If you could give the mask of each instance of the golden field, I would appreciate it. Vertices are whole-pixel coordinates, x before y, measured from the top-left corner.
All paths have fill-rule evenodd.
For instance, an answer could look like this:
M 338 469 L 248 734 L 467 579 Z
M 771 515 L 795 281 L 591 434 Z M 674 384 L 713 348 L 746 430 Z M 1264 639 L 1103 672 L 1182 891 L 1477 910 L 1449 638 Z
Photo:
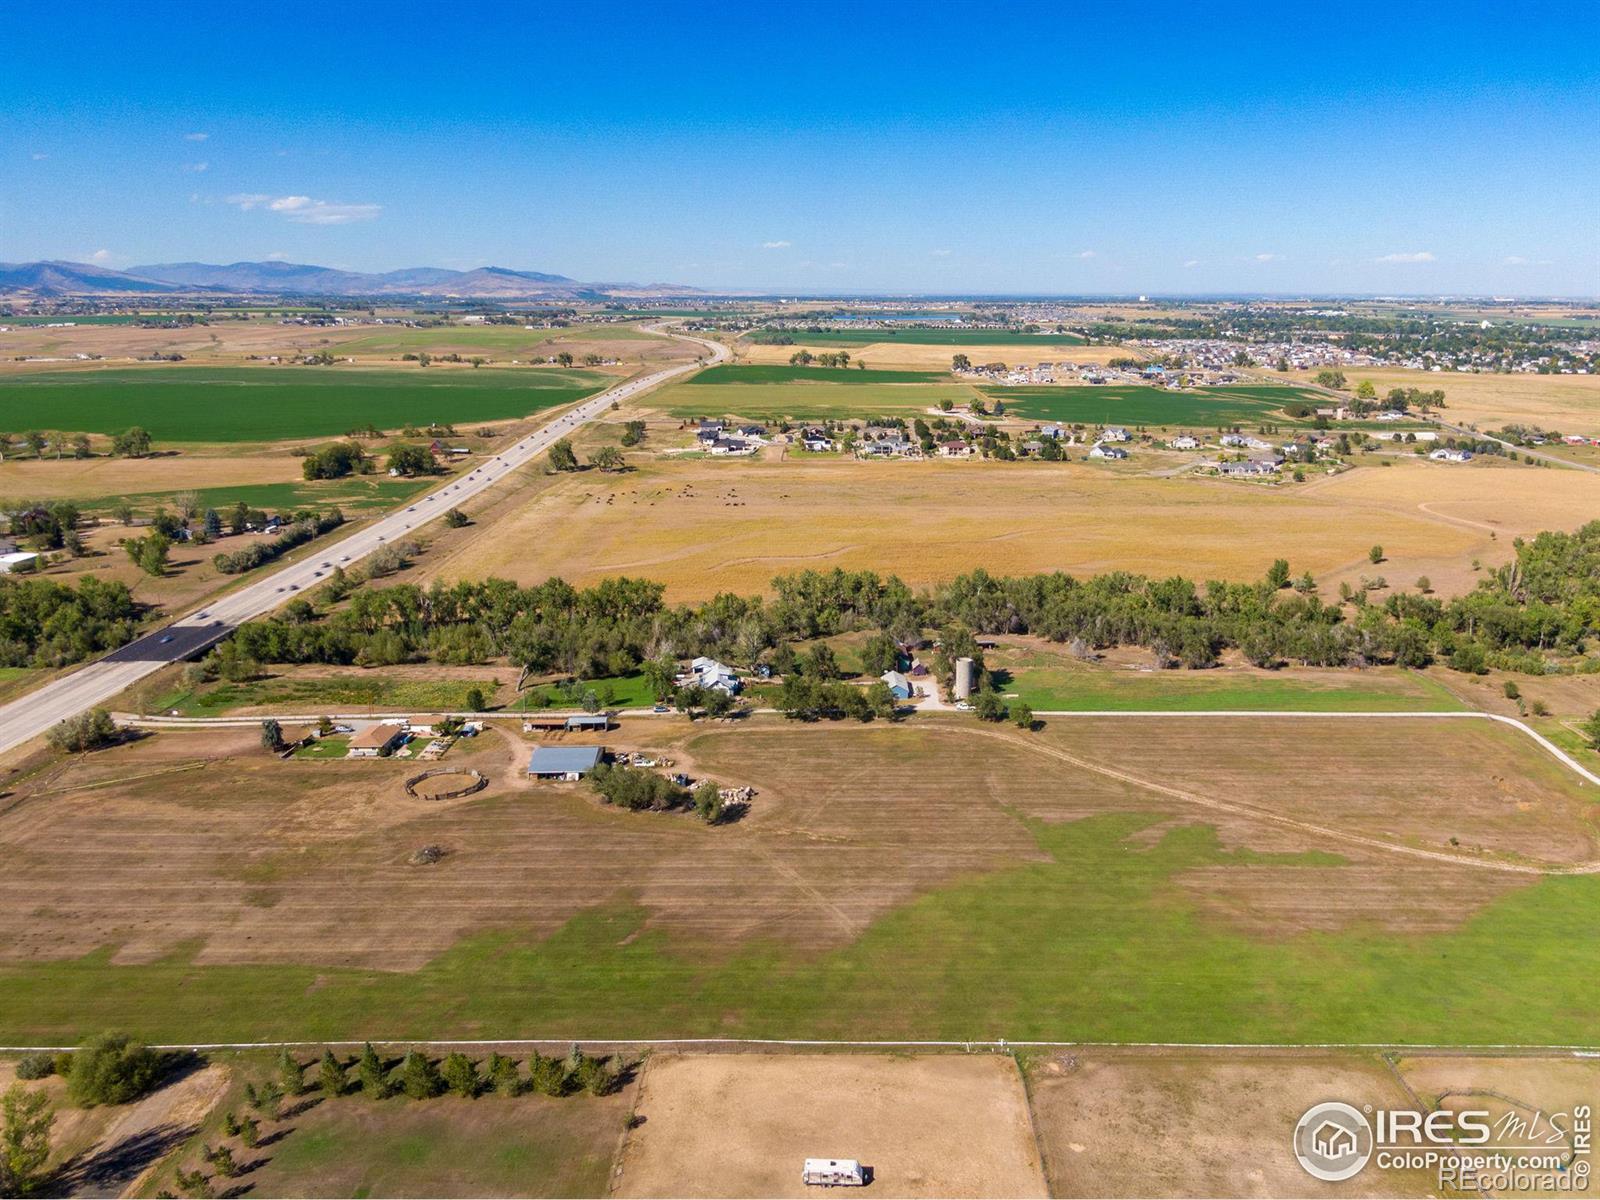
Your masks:
M 1439 415 L 1452 424 L 1473 424 L 1484 430 L 1498 429 L 1509 423 L 1529 424 L 1566 433 L 1600 436 L 1600 376 L 1426 372 L 1387 367 L 1361 368 L 1343 369 L 1352 390 L 1359 381 L 1371 379 L 1381 396 L 1391 388 L 1412 387 L 1444 390 L 1447 406 Z M 1307 372 L 1289 372 L 1282 377 L 1302 384 L 1307 378 Z
M 740 342 L 739 362 L 759 365 L 788 364 L 791 355 L 801 349 L 809 349 L 814 353 L 836 352 L 841 349 L 849 350 L 853 361 L 865 362 L 870 368 L 933 370 L 949 370 L 954 354 L 966 354 L 972 363 L 1006 362 L 1012 364 L 1034 364 L 1042 361 L 1104 364 L 1117 357 L 1141 357 L 1136 348 L 1103 345 L 1097 346 L 1067 344 L 1041 337 L 1037 345 L 998 345 L 992 346 L 957 344 L 934 345 L 893 342 L 879 342 L 860 347 L 842 347 L 831 345 L 807 345 L 800 332 L 794 345 L 770 345 Z
M 1162 478 L 1077 464 L 786 460 L 648 462 L 623 476 L 586 473 L 561 479 L 499 518 L 490 536 L 442 540 L 426 571 L 448 579 L 498 575 L 529 583 L 557 574 L 578 585 L 621 574 L 659 579 L 674 601 L 699 600 L 723 591 L 760 593 L 774 575 L 806 569 L 870 569 L 927 585 L 982 566 L 997 575 L 1065 570 L 1080 575 L 1119 569 L 1198 578 L 1257 579 L 1279 555 L 1328 584 L 1378 573 L 1405 587 L 1424 574 L 1440 592 L 1464 591 L 1474 584 L 1473 559 L 1489 567 L 1510 558 L 1512 538 L 1548 528 L 1570 528 L 1600 515 L 1600 476 L 1487 462 L 1463 468 L 1403 460 L 1390 467 L 1368 466 L 1303 485 L 1269 487 L 1187 477 Z M 1383 546 L 1387 561 L 1375 568 L 1366 557 L 1374 543 Z

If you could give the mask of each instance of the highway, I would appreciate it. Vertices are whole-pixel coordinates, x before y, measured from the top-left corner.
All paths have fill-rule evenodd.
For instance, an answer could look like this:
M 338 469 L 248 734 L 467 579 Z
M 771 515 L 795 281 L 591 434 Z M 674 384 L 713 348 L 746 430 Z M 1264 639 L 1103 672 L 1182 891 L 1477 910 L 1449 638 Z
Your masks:
M 725 360 L 729 352 L 718 343 L 657 326 L 645 329 L 696 344 L 708 350 L 708 361 L 683 363 L 626 381 L 588 399 L 429 494 L 421 496 L 379 520 L 290 564 L 264 571 L 253 582 L 100 659 L 0 707 L 0 755 L 44 733 L 56 723 L 103 703 L 169 662 L 191 657 L 225 636 L 230 629 L 270 612 L 301 592 L 316 588 L 336 565 L 349 568 L 387 543 L 403 541 L 445 512 L 485 492 L 549 449 L 552 444 L 606 413 L 613 405 L 677 377 Z

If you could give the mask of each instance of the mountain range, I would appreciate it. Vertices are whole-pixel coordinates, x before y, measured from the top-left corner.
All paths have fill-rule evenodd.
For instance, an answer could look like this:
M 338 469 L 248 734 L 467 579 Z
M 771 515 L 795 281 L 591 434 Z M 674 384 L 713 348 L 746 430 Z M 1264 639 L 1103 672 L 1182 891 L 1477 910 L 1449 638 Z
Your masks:
M 276 261 L 240 262 L 224 265 L 189 262 L 143 265 L 117 271 L 91 264 L 55 260 L 24 263 L 0 263 L 0 294 L 23 294 L 40 297 L 185 294 L 200 293 L 240 295 L 386 297 L 428 296 L 465 298 L 566 300 L 694 294 L 699 289 L 671 284 L 584 283 L 562 275 L 489 266 L 468 271 L 420 267 L 373 274 Z

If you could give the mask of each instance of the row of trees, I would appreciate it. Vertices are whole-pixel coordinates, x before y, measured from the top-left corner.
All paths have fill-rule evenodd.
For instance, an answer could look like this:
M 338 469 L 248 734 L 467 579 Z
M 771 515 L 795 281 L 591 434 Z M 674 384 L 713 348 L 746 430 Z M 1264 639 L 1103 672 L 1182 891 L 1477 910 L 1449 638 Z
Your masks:
M 1081 579 L 1063 573 L 1003 578 L 978 570 L 918 594 L 897 578 L 863 572 L 801 573 L 777 577 L 772 600 L 723 594 L 700 605 L 665 606 L 660 583 L 619 577 L 580 591 L 558 578 L 527 589 L 500 579 L 323 591 L 287 615 L 244 625 L 233 636 L 239 654 L 259 662 L 398 662 L 421 658 L 463 666 L 502 657 L 532 675 L 556 672 L 587 680 L 655 670 L 665 696 L 674 659 L 705 653 L 749 667 L 767 661 L 781 675 L 828 682 L 826 664 L 798 664 L 788 643 L 875 628 L 871 666 L 889 669 L 901 645 L 915 643 L 931 628 L 955 645 L 961 632 L 1025 634 L 1102 649 L 1118 645 L 1147 646 L 1164 666 L 1211 667 L 1225 649 L 1236 648 L 1257 665 L 1355 666 L 1390 662 L 1418 668 L 1440 658 L 1465 671 L 1491 666 L 1542 673 L 1577 655 L 1600 627 L 1600 524 L 1597 520 L 1573 533 L 1546 533 L 1516 545 L 1515 561 L 1487 575 L 1474 591 L 1447 601 L 1421 590 L 1390 592 L 1379 604 L 1365 588 L 1344 588 L 1338 601 L 1324 601 L 1307 574 L 1293 582 L 1285 559 L 1257 583 L 1207 582 L 1115 572 Z M 791 693 L 797 712 L 827 713 L 840 698 L 821 690 Z
M 43 432 L 34 430 L 18 435 L 15 444 L 12 435 L 0 432 L 0 459 L 12 452 L 14 445 L 29 452 L 36 458 L 44 458 L 47 450 L 58 460 L 70 455 L 77 460 L 92 457 L 91 441 L 85 433 L 73 435 L 61 431 Z M 129 457 L 144 457 L 151 453 L 154 441 L 148 431 L 136 426 L 113 436 L 112 454 Z
M 342 525 L 345 519 L 341 510 L 336 508 L 324 513 L 307 516 L 288 525 L 273 539 L 215 555 L 212 562 L 222 574 L 235 574 L 245 572 L 275 559 L 290 550 Z

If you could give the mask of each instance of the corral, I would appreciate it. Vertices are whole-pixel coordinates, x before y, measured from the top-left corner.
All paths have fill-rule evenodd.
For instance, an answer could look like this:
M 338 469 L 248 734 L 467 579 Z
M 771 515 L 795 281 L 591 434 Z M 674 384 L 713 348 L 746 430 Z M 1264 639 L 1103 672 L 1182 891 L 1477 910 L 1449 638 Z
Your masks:
M 851 1157 L 871 1169 L 873 1191 L 904 1197 L 1034 1197 L 1047 1195 L 1022 1083 L 1013 1059 L 997 1056 L 770 1055 L 746 1054 L 695 1056 L 668 1054 L 651 1057 L 644 1071 L 636 1110 L 645 1120 L 628 1134 L 612 1194 L 627 1197 L 795 1197 L 817 1194 L 800 1181 L 800 1166 L 806 1157 Z
M 1053 719 L 1038 736 L 925 717 L 913 726 L 794 726 L 764 718 L 708 732 L 680 720 L 650 722 L 649 742 L 615 746 L 668 752 L 685 771 L 759 789 L 763 802 L 735 826 L 604 808 L 586 786 L 521 782 L 525 741 L 491 733 L 472 765 L 506 786 L 443 803 L 402 797 L 403 762 L 282 761 L 259 749 L 256 729 L 158 734 L 12 785 L 0 816 L 7 861 L 0 898 L 0 1041 L 71 1041 L 88 1030 L 130 1025 L 167 1040 L 429 1036 L 585 1038 L 695 1035 L 1233 1041 L 1574 1042 L 1600 1037 L 1588 996 L 1598 961 L 1587 929 L 1600 889 L 1589 867 L 1599 857 L 1594 803 L 1583 786 L 1521 733 L 1472 720 Z M 420 844 L 449 851 L 425 872 L 407 863 Z M 1520 963 L 1513 977 L 1499 968 L 1513 945 Z

